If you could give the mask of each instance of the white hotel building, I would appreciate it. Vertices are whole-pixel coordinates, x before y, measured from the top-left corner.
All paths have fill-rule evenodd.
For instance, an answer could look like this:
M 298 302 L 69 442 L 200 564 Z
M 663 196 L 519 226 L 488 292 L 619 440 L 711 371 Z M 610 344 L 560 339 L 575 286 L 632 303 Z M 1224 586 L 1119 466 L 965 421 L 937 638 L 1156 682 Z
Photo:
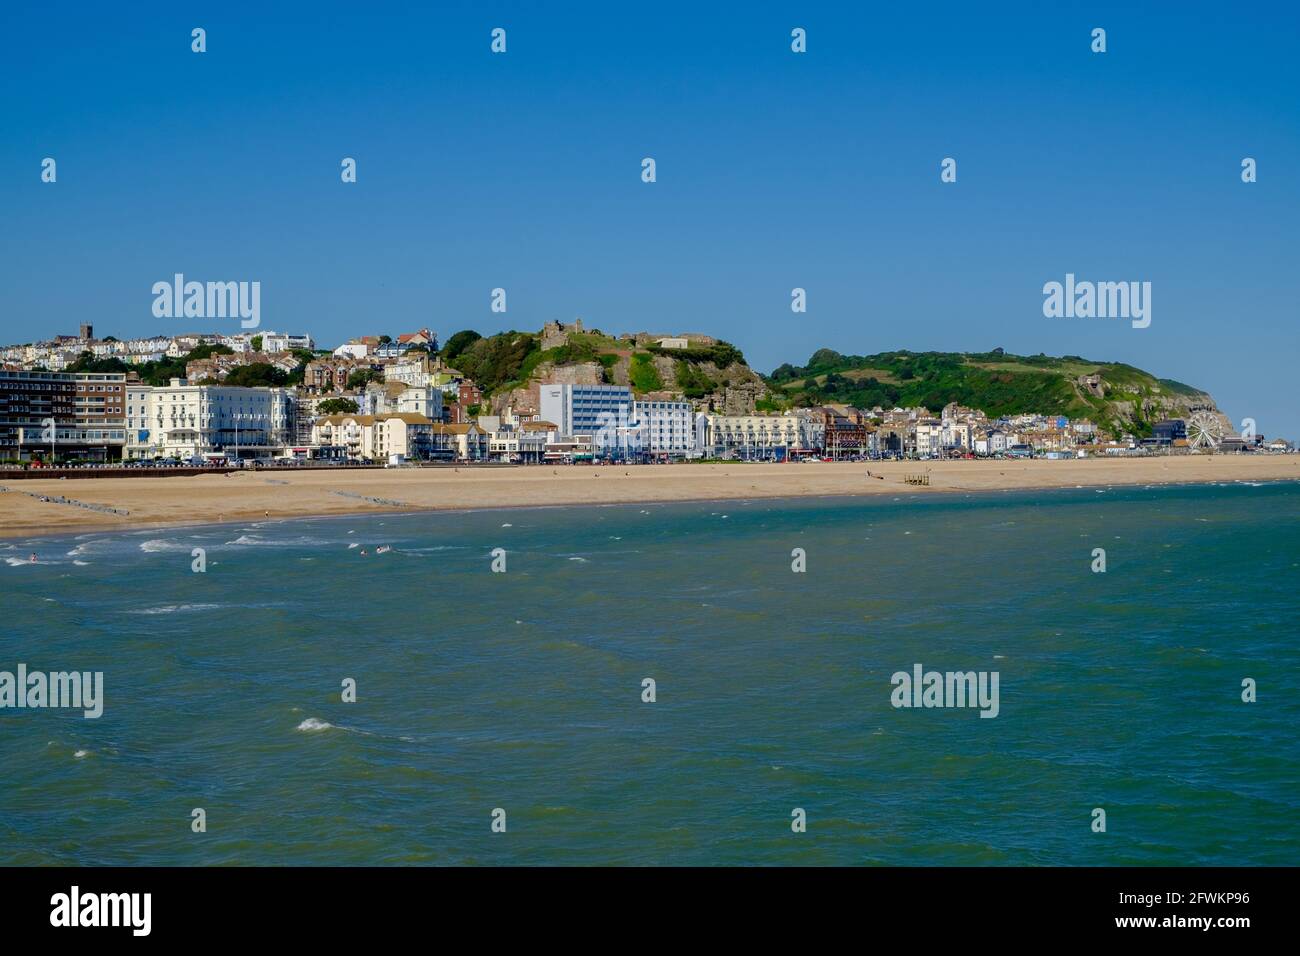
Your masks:
M 639 429 L 641 451 L 653 457 L 696 457 L 699 453 L 695 417 L 691 404 L 687 402 L 653 401 L 634 401 L 633 426 Z
M 172 457 L 182 459 L 223 454 L 231 458 L 273 455 L 295 442 L 295 406 L 292 389 L 190 385 L 183 379 L 172 379 L 168 386 L 127 385 L 125 459 Z
M 811 434 L 813 426 L 808 420 L 796 415 L 755 414 L 751 415 L 726 415 L 711 414 L 702 416 L 701 441 L 704 452 L 711 456 L 756 459 L 782 458 L 794 453 L 821 447 L 821 440 Z

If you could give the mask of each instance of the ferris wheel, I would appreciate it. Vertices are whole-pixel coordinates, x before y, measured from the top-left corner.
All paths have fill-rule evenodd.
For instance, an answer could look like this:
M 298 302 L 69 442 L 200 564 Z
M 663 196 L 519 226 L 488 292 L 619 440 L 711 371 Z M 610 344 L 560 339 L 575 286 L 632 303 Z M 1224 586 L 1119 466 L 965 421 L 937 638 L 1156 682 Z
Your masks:
M 1207 449 L 1211 450 L 1218 447 L 1223 438 L 1223 424 L 1217 415 L 1206 409 L 1198 409 L 1193 411 L 1186 424 L 1188 444 L 1195 449 Z

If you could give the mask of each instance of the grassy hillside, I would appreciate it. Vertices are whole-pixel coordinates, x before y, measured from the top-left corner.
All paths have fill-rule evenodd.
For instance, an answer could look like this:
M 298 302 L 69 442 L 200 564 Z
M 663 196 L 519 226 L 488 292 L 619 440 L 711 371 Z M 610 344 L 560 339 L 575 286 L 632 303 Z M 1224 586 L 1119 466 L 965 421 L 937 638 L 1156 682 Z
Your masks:
M 484 337 L 469 329 L 453 334 L 442 351 L 443 360 L 469 375 L 487 396 L 527 385 L 540 366 L 558 367 L 590 363 L 599 364 L 605 381 L 629 384 L 637 394 L 667 390 L 698 398 L 710 393 L 740 373 L 758 382 L 759 376 L 748 369 L 742 353 L 729 343 L 666 351 L 657 345 L 636 346 L 597 331 L 569 332 L 567 344 L 544 350 L 538 334 L 512 331 Z M 730 370 L 730 375 L 718 374 Z
M 1182 413 L 1190 404 L 1213 404 L 1208 395 L 1182 383 L 1160 379 L 1127 364 L 1091 361 L 1080 357 L 1020 356 L 1002 353 L 917 353 L 902 351 L 865 356 L 843 355 L 827 348 L 814 353 L 806 366 L 781 365 L 766 379 L 776 399 L 787 406 L 803 406 L 834 402 L 864 407 L 924 406 L 936 412 L 951 401 L 982 410 L 992 417 L 1030 412 L 1088 418 L 1109 431 L 1130 431 L 1140 435 L 1149 434 L 1155 420 Z M 1100 375 L 1100 396 L 1082 380 L 1091 375 Z
M 758 397 L 758 409 L 771 410 L 839 402 L 860 407 L 923 406 L 936 412 L 951 401 L 982 410 L 991 417 L 1032 412 L 1090 419 L 1109 432 L 1148 435 L 1155 421 L 1185 414 L 1189 405 L 1214 405 L 1211 397 L 1195 388 L 1122 363 L 1093 361 L 1077 356 L 1020 356 L 1004 353 L 888 352 L 858 357 L 823 348 L 812 355 L 805 366 L 783 365 L 761 380 L 767 391 Z M 598 366 L 601 380 L 630 385 L 636 394 L 669 391 L 696 400 L 718 393 L 727 386 L 758 378 L 745 363 L 743 353 L 728 343 L 682 349 L 663 349 L 656 345 L 637 346 L 594 330 L 569 333 L 566 345 L 543 350 L 539 334 L 512 331 L 486 337 L 469 330 L 452 335 L 443 351 L 444 359 L 470 376 L 488 396 L 527 386 L 534 375 L 565 366 L 585 364 Z M 1099 376 L 1099 384 L 1089 384 L 1090 376 Z

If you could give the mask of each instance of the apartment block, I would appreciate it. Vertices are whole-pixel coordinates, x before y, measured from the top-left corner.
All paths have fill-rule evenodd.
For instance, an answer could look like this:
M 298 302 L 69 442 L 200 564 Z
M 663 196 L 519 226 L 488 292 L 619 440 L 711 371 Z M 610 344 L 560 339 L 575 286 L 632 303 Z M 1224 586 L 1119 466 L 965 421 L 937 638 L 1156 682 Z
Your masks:
M 633 411 L 633 397 L 630 387 L 614 385 L 544 384 L 539 387 L 540 405 L 539 411 L 542 418 L 556 424 L 559 435 L 566 437 L 589 435 L 613 436 L 612 428 L 629 427 Z
M 49 459 L 50 437 L 54 438 L 54 457 L 63 460 L 71 458 L 104 461 L 120 458 L 125 438 L 125 375 L 121 373 L 81 373 L 9 370 L 0 370 L 0 459 Z M 52 434 L 47 425 L 52 419 Z

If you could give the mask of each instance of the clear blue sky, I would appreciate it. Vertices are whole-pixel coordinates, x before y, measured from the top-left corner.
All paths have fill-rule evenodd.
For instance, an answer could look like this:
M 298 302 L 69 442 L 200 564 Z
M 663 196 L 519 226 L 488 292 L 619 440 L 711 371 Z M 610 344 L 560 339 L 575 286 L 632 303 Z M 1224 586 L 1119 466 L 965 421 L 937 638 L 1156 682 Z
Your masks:
M 0 33 L 0 280 L 0 341 L 32 341 L 92 320 L 99 334 L 174 332 L 220 323 L 154 319 L 150 286 L 179 272 L 198 280 L 260 280 L 264 328 L 310 332 L 325 346 L 356 334 L 473 327 L 485 333 L 577 317 L 608 332 L 700 330 L 734 341 L 762 371 L 825 347 L 861 354 L 896 348 L 1066 353 L 1127 362 L 1211 391 L 1234 420 L 1253 416 L 1263 432 L 1299 438 L 1300 202 L 1300 15 L 1295 4 L 673 4 L 241 4 L 237 3 L 9 4 Z M 1069 272 L 1086 279 L 1152 281 L 1153 324 L 1143 331 L 1121 321 L 1044 318 L 1041 286 Z M 357 158 L 359 183 L 340 183 L 341 157 Z M 942 157 L 958 159 L 958 183 L 939 183 Z M 806 316 L 788 309 L 793 286 L 809 290 Z M 489 311 L 490 289 L 507 288 L 509 313 Z M 1258 159 L 1259 183 L 1240 182 L 1242 157 Z M 489 31 L 508 30 L 508 53 L 489 53 Z M 208 29 L 208 53 L 190 53 L 192 27 Z M 658 183 L 640 182 L 641 157 L 657 159 Z M 807 28 L 809 53 L 792 54 L 788 34 Z M 58 183 L 39 182 L 43 157 L 57 158 Z M 1089 32 L 1108 30 L 1108 53 L 1091 54 Z

